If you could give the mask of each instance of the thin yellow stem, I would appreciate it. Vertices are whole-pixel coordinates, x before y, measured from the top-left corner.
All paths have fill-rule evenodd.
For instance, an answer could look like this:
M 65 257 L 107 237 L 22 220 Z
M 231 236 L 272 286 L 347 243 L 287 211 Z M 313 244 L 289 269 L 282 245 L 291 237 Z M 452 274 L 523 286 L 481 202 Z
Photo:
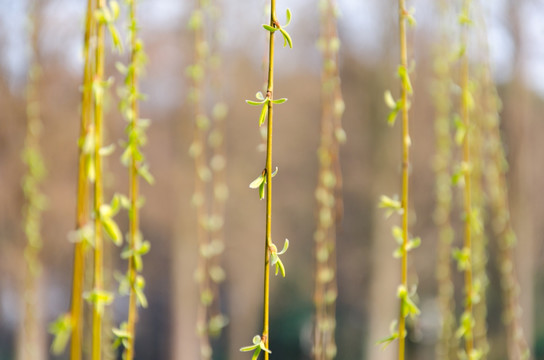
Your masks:
M 408 90 L 404 81 L 401 86 L 402 116 L 402 190 L 401 206 L 403 210 L 402 217 L 402 228 L 403 236 L 401 266 L 401 286 L 408 290 L 407 273 L 407 247 L 409 234 L 408 230 L 409 170 L 409 149 L 410 145 L 408 107 Z M 401 66 L 406 72 L 408 68 L 406 32 L 406 9 L 404 0 L 399 0 L 399 9 L 400 55 Z M 406 334 L 405 315 L 403 309 L 403 302 L 401 301 L 400 305 L 398 326 L 399 342 L 398 360 L 403 360 L 405 356 L 405 338 Z
M 273 124 L 273 93 L 274 81 L 273 77 L 274 73 L 274 33 L 270 31 L 269 40 L 269 62 L 268 73 L 267 96 L 270 100 L 268 103 L 267 142 L 266 167 L 266 178 L 267 182 L 266 199 L 266 222 L 265 245 L 264 278 L 263 330 L 262 335 L 263 340 L 267 349 L 269 348 L 269 316 L 270 268 L 269 263 L 270 255 L 271 235 L 272 205 L 272 146 Z M 271 0 L 271 5 L 270 26 L 276 27 L 276 0 Z M 269 355 L 266 351 L 264 355 L 265 360 L 269 360 Z
M 318 152 L 319 167 L 318 184 L 316 191 L 316 199 L 318 204 L 317 227 L 314 237 L 315 243 L 315 286 L 314 291 L 315 315 L 313 360 L 329 360 L 334 358 L 336 354 L 335 329 L 336 295 L 337 291 L 336 274 L 336 233 L 338 224 L 341 220 L 343 207 L 341 194 L 342 182 L 341 172 L 338 155 L 340 141 L 336 135 L 341 131 L 341 119 L 343 110 L 339 104 L 343 103 L 338 70 L 338 48 L 334 42 L 338 41 L 336 24 L 335 5 L 334 0 L 326 0 L 326 6 L 321 7 L 321 36 L 323 65 L 321 78 L 322 88 L 321 92 L 322 102 L 321 127 L 321 137 Z M 328 274 L 334 275 L 329 278 Z
M 436 111 L 435 125 L 436 147 L 435 167 L 436 181 L 435 195 L 436 199 L 436 206 L 434 214 L 434 219 L 439 232 L 437 253 L 436 278 L 438 285 L 438 297 L 441 315 L 443 319 L 440 334 L 440 340 L 436 348 L 436 358 L 448 360 L 454 359 L 458 350 L 455 335 L 455 305 L 453 297 L 454 290 L 451 267 L 452 242 L 454 233 L 451 223 L 451 210 L 452 196 L 451 177 L 450 173 L 452 160 L 452 128 L 450 124 L 452 106 L 450 98 L 451 78 L 451 66 L 448 48 L 451 38 L 451 29 L 445 25 L 450 3 L 446 0 L 441 2 L 440 6 L 442 23 L 440 41 L 436 48 L 435 63 L 435 88 L 433 95 Z
M 139 163 L 135 156 L 132 156 L 129 171 L 130 192 L 129 233 L 129 247 L 134 253 L 136 250 L 136 240 L 139 233 L 139 210 L 138 206 L 139 192 L 139 178 L 138 169 Z M 129 125 L 132 130 L 137 127 L 139 119 L 138 93 L 138 80 L 137 76 L 138 72 L 136 61 L 137 51 L 136 2 L 132 0 L 130 4 L 131 44 L 131 64 L 133 67 L 130 79 L 130 91 L 133 95 L 131 99 L 132 118 Z M 138 319 L 137 308 L 137 300 L 135 288 L 137 272 L 134 257 L 130 256 L 128 260 L 128 276 L 130 287 L 128 315 L 127 330 L 129 335 L 128 342 L 128 346 L 125 350 L 125 360 L 132 360 L 134 356 L 135 332 L 135 326 Z
M 465 315 L 470 317 L 472 322 L 473 305 L 472 302 L 472 252 L 471 225 L 472 207 L 471 192 L 470 149 L 470 122 L 468 104 L 468 94 L 469 74 L 468 57 L 465 50 L 461 60 L 461 87 L 462 91 L 461 108 L 461 116 L 466 132 L 462 143 L 464 174 L 464 212 L 465 216 L 464 233 L 464 249 L 469 253 L 469 261 L 466 265 L 464 277 L 465 279 Z M 472 328 L 464 335 L 466 355 L 470 357 L 473 349 L 473 341 Z M 462 35 L 462 46 L 466 47 L 467 41 L 467 31 L 464 27 Z M 468 12 L 468 1 L 464 1 L 464 6 Z
M 227 106 L 223 101 L 223 81 L 224 75 L 222 66 L 210 65 L 210 81 L 214 95 L 215 103 L 212 108 L 213 123 L 209 133 L 208 142 L 212 158 L 210 162 L 213 177 L 211 184 L 213 194 L 211 198 L 210 215 L 213 220 L 214 224 L 209 231 L 211 242 L 215 248 L 221 249 L 209 260 L 210 272 L 222 273 L 222 255 L 224 244 L 224 229 L 226 202 L 228 198 L 228 188 L 226 182 L 226 176 L 227 162 L 225 141 Z M 221 16 L 217 15 L 221 8 L 221 1 L 211 1 L 208 12 L 210 17 L 210 56 L 217 60 L 220 65 L 223 60 L 221 50 L 222 35 Z M 226 320 L 221 308 L 221 295 L 220 286 L 224 280 L 221 276 L 217 277 L 210 276 L 210 287 L 215 303 L 209 309 L 211 319 L 216 319 L 215 323 L 224 322 L 218 328 L 215 324 L 209 330 L 212 337 L 219 337 Z
M 94 125 L 95 137 L 94 160 L 94 165 L 96 173 L 94 187 L 94 266 L 93 289 L 96 293 L 102 291 L 103 287 L 103 243 L 102 228 L 99 213 L 103 200 L 102 167 L 102 159 L 100 152 L 102 145 L 103 109 L 103 94 L 95 95 L 95 102 Z M 100 299 L 94 299 L 93 304 L 92 347 L 92 360 L 101 360 L 101 345 L 102 309 L 103 304 Z M 104 75 L 104 23 L 98 23 L 97 28 L 96 63 L 95 86 L 102 86 Z M 98 10 L 105 8 L 105 0 L 98 0 Z
M 473 281 L 472 276 L 472 223 L 471 225 L 472 211 L 471 180 L 470 143 L 470 125 L 469 106 L 468 102 L 469 96 L 469 66 L 467 52 L 465 51 L 461 60 L 461 87 L 462 91 L 461 108 L 461 116 L 466 131 L 463 142 L 464 187 L 464 211 L 465 215 L 464 234 L 464 248 L 469 254 L 469 262 L 466 267 L 464 276 L 465 278 L 465 314 L 470 317 L 472 322 L 473 307 L 472 298 L 472 285 Z M 470 357 L 473 350 L 473 338 L 472 329 L 465 335 L 465 348 L 467 356 Z M 466 49 L 468 32 L 466 24 L 463 29 L 461 43 Z M 470 0 L 465 0 L 463 8 L 468 15 Z
M 42 125 L 39 94 L 41 79 L 41 70 L 38 51 L 38 34 L 40 26 L 40 6 L 38 2 L 33 1 L 29 10 L 28 20 L 31 24 L 29 34 L 31 44 L 30 61 L 25 93 L 26 111 L 26 131 L 22 155 L 23 161 L 26 166 L 25 173 L 22 179 L 22 187 L 24 196 L 23 219 L 23 227 L 26 239 L 26 245 L 24 251 L 25 264 L 24 281 L 24 309 L 22 323 L 22 337 L 26 343 L 20 357 L 22 359 L 30 359 L 39 358 L 43 349 L 40 337 L 41 333 L 39 303 L 39 288 L 41 273 L 41 267 L 40 252 L 43 246 L 42 235 L 42 214 L 45 197 L 40 188 L 46 172 L 41 154 L 40 142 Z
M 199 250 L 208 247 L 210 240 L 210 234 L 208 225 L 209 213 L 207 197 L 207 187 L 206 182 L 210 180 L 210 173 L 207 162 L 207 144 L 206 140 L 208 120 L 203 99 L 205 92 L 205 79 L 207 75 L 206 57 L 208 56 L 206 42 L 206 23 L 204 19 L 204 4 L 203 0 L 196 0 L 195 16 L 197 13 L 202 18 L 194 28 L 194 66 L 200 68 L 201 74 L 192 76 L 194 93 L 193 99 L 194 111 L 194 153 L 195 179 L 193 201 L 196 209 L 197 231 L 197 241 Z M 210 311 L 210 306 L 213 301 L 209 275 L 210 259 L 199 253 L 197 269 L 197 280 L 199 291 L 199 296 L 197 308 L 197 322 L 196 327 L 200 348 L 200 359 L 207 360 L 211 359 L 212 353 L 209 336 L 208 322 Z
M 510 207 L 508 199 L 508 185 L 506 180 L 507 170 L 507 164 L 500 132 L 500 118 L 498 114 L 500 101 L 490 74 L 490 65 L 486 64 L 483 82 L 486 125 L 484 129 L 489 135 L 486 146 L 490 160 L 484 172 L 484 176 L 490 188 L 489 199 L 492 216 L 495 221 L 493 227 L 493 232 L 498 239 L 499 251 L 497 262 L 501 277 L 501 284 L 503 307 L 502 314 L 503 322 L 506 326 L 508 358 L 512 360 L 517 359 L 528 359 L 530 355 L 530 350 L 524 335 L 520 320 L 520 309 L 518 292 L 519 282 L 513 265 L 516 236 L 511 224 Z
M 70 360 L 81 360 L 83 319 L 82 314 L 83 303 L 82 299 L 83 287 L 83 280 L 85 264 L 85 249 L 86 245 L 84 241 L 80 241 L 75 244 L 74 249 L 73 282 L 72 286 L 71 307 L 70 313 L 71 317 L 72 329 L 70 351 Z M 93 71 L 91 51 L 90 45 L 92 36 L 94 36 L 95 22 L 94 12 L 96 3 L 92 0 L 87 0 L 87 7 L 86 22 L 84 40 L 84 56 L 85 60 L 84 67 L 82 100 L 80 138 L 82 142 L 89 133 L 91 123 L 92 105 L 92 85 Z M 86 163 L 90 160 L 88 154 L 84 153 L 82 146 L 79 147 L 79 162 L 77 192 L 76 225 L 76 229 L 80 229 L 87 225 L 89 221 L 89 183 Z

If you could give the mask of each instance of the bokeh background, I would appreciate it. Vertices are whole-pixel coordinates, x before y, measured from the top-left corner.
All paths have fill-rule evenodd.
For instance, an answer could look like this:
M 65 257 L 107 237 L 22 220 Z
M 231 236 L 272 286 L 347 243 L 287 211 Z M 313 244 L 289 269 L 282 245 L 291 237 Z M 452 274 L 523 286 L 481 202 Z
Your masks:
M 399 262 L 391 257 L 395 244 L 389 229 L 398 220 L 385 218 L 378 205 L 380 195 L 400 192 L 400 127 L 387 127 L 384 90 L 398 88 L 397 2 L 390 0 L 337 0 L 341 15 L 338 23 L 341 45 L 339 65 L 346 108 L 343 123 L 349 141 L 340 149 L 344 181 L 345 212 L 338 234 L 338 272 L 337 339 L 339 360 L 394 358 L 395 345 L 384 351 L 373 343 L 388 334 L 389 323 L 397 314 L 396 288 L 399 281 Z M 142 233 L 152 244 L 152 251 L 143 259 L 149 308 L 139 312 L 136 359 L 198 359 L 198 345 L 195 331 L 197 292 L 193 277 L 197 257 L 195 212 L 191 204 L 194 170 L 188 151 L 193 135 L 192 112 L 187 98 L 190 82 L 184 71 L 193 60 L 192 36 L 186 26 L 193 6 L 192 1 L 140 0 L 140 30 L 150 59 L 141 90 L 149 96 L 142 106 L 142 116 L 152 120 L 146 152 L 156 184 L 142 187 L 147 202 L 142 211 Z M 296 46 L 291 51 L 277 46 L 275 94 L 290 100 L 276 109 L 274 163 L 281 170 L 274 180 L 273 231 L 274 239 L 290 238 L 291 248 L 283 258 L 289 275 L 284 279 L 272 277 L 271 344 L 275 359 L 309 359 L 311 346 L 313 274 L 313 233 L 316 225 L 314 192 L 317 182 L 320 109 L 320 54 L 315 45 L 319 34 L 317 1 L 301 0 L 287 2 L 279 0 L 278 9 L 291 8 L 294 16 L 290 31 Z M 544 199 L 541 188 L 544 181 L 544 121 L 544 3 L 539 0 L 474 1 L 488 33 L 491 68 L 503 103 L 501 130 L 510 167 L 508 179 L 513 224 L 517 234 L 516 266 L 519 277 L 523 327 L 536 359 L 544 359 L 544 235 Z M 264 164 L 256 109 L 245 104 L 265 82 L 266 33 L 260 27 L 266 20 L 264 0 L 222 2 L 222 15 L 225 100 L 230 108 L 227 120 L 227 150 L 229 198 L 225 223 L 226 245 L 223 262 L 228 276 L 223 288 L 223 307 L 230 321 L 216 347 L 216 359 L 244 359 L 250 356 L 238 352 L 261 328 L 262 252 L 264 225 L 264 203 L 248 185 Z M 75 222 L 77 150 L 85 0 L 40 0 L 37 15 L 39 61 L 44 71 L 39 90 L 44 128 L 41 146 L 48 174 L 42 188 L 49 201 L 43 217 L 42 274 L 39 301 L 42 317 L 44 358 L 55 358 L 45 352 L 51 341 L 46 325 L 69 308 L 73 245 L 66 239 Z M 25 169 L 21 157 L 26 125 L 24 92 L 29 61 L 27 0 L 0 0 L 0 359 L 16 359 L 21 318 L 24 270 L 21 179 Z M 432 162 L 434 150 L 434 111 L 432 99 L 433 59 L 440 21 L 436 0 L 409 1 L 416 9 L 417 27 L 408 35 L 416 65 L 413 80 L 415 95 L 411 112 L 412 150 L 412 232 L 423 239 L 422 247 L 410 254 L 411 279 L 417 282 L 422 317 L 409 338 L 409 359 L 433 359 L 440 324 L 435 276 L 437 232 L 432 216 L 435 200 Z M 489 258 L 488 331 L 491 347 L 490 359 L 505 359 L 505 332 L 501 322 L 501 299 L 495 256 L 497 244 L 490 239 Z M 122 81 L 114 66 L 116 61 L 126 62 L 128 55 L 108 53 L 107 74 L 116 78 L 107 112 L 107 142 L 118 143 L 125 125 L 117 110 L 116 86 Z M 107 193 L 126 192 L 126 169 L 118 163 L 119 147 L 107 161 Z M 117 289 L 111 273 L 125 269 L 117 248 L 111 245 L 107 261 L 110 267 L 109 289 Z M 110 308 L 110 322 L 119 323 L 126 315 L 126 299 L 120 298 Z M 455 274 L 457 298 L 461 299 L 461 275 Z M 126 230 L 126 218 L 118 217 Z

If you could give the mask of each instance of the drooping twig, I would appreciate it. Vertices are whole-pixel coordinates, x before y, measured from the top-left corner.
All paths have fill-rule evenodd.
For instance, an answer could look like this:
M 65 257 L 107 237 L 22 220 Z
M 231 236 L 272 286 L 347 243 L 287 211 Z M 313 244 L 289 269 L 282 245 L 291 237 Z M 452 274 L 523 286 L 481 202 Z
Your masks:
M 318 44 L 323 56 L 322 75 L 322 105 L 320 145 L 318 151 L 319 168 L 316 198 L 318 206 L 317 215 L 317 227 L 314 235 L 315 245 L 315 280 L 314 291 L 315 313 L 314 345 L 313 354 L 314 359 L 333 359 L 336 355 L 335 326 L 336 320 L 335 316 L 337 292 L 336 275 L 336 234 L 342 215 L 343 204 L 341 195 L 342 185 L 341 171 L 339 161 L 339 145 L 345 141 L 345 133 L 341 126 L 341 120 L 344 108 L 342 96 L 338 64 L 338 52 L 340 44 L 338 37 L 336 24 L 339 11 L 335 2 L 330 0 L 320 2 L 321 20 L 321 34 Z

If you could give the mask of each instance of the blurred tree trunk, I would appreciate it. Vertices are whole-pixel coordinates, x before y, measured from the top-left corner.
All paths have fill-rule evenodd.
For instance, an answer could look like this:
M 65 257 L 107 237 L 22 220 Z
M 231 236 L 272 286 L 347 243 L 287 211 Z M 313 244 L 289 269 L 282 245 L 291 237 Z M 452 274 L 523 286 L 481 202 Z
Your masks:
M 391 235 L 391 225 L 397 223 L 392 215 L 393 220 L 386 220 L 383 211 L 374 211 L 374 222 L 372 260 L 372 273 L 370 291 L 369 332 L 366 340 L 367 344 L 366 359 L 392 360 L 396 358 L 397 352 L 396 340 L 383 350 L 381 345 L 376 345 L 377 341 L 390 335 L 390 323 L 398 317 L 398 308 L 397 287 L 400 270 L 399 269 L 400 262 L 392 257 L 395 247 L 395 243 Z M 380 174 L 377 178 L 383 181 L 376 181 L 376 185 L 391 184 L 396 185 L 396 182 L 392 182 L 389 174 Z M 392 186 L 376 186 L 377 190 L 373 194 L 383 194 L 391 191 Z
M 193 188 L 184 180 L 191 175 L 182 176 L 181 170 L 175 175 L 179 185 L 178 190 L 183 189 L 177 199 L 178 203 L 177 220 L 174 226 L 172 245 L 171 266 L 172 292 L 171 311 L 172 315 L 171 326 L 171 360 L 194 359 L 199 359 L 199 346 L 196 334 L 196 318 L 197 300 L 195 296 L 196 291 L 196 284 L 193 279 L 193 274 L 196 267 L 197 244 L 192 240 L 196 236 L 194 231 L 187 230 L 194 228 L 194 211 L 190 205 L 190 192 Z M 190 169 L 190 165 L 184 164 L 178 168 Z M 181 156 L 177 156 L 178 163 L 181 163 Z M 180 133 L 172 130 L 173 134 Z M 178 155 L 182 150 L 178 148 Z
M 377 208 L 380 196 L 384 195 L 391 196 L 395 195 L 401 196 L 400 165 L 401 161 L 400 134 L 401 128 L 399 123 L 393 128 L 387 127 L 387 108 L 382 99 L 383 92 L 389 88 L 396 97 L 399 86 L 395 74 L 399 61 L 398 17 L 397 13 L 398 5 L 397 0 L 390 0 L 382 2 L 378 16 L 382 17 L 381 21 L 390 30 L 384 32 L 382 41 L 386 62 L 383 66 L 379 66 L 384 75 L 386 87 L 379 90 L 375 87 L 377 106 L 382 111 L 375 111 L 381 116 L 373 120 L 381 135 L 372 136 L 373 164 L 374 173 L 368 175 L 373 177 L 372 193 L 376 206 L 373 215 L 372 254 L 372 268 L 370 289 L 369 320 L 365 359 L 393 360 L 397 358 L 398 346 L 397 339 L 385 349 L 380 345 L 376 345 L 377 341 L 390 335 L 390 328 L 393 321 L 398 319 L 399 305 L 397 294 L 397 287 L 400 283 L 400 260 L 393 257 L 396 244 L 391 232 L 391 226 L 401 224 L 401 218 L 395 214 L 386 219 L 384 210 Z M 375 134 L 376 129 L 370 129 Z
M 40 170 L 42 161 L 40 144 L 41 130 L 40 96 L 41 80 L 41 73 L 39 45 L 39 35 L 41 28 L 42 2 L 35 0 L 27 5 L 29 48 L 29 60 L 27 72 L 27 80 L 24 96 L 26 100 L 26 118 L 22 122 L 26 124 L 26 134 L 23 148 L 15 148 L 22 153 L 13 160 L 22 160 L 25 164 L 25 173 L 22 179 L 24 190 L 24 208 L 17 215 L 22 214 L 23 221 L 18 215 L 16 224 L 25 228 L 21 243 L 25 250 L 20 253 L 20 260 L 17 265 L 20 288 L 21 305 L 22 311 L 17 331 L 16 360 L 45 360 L 47 356 L 46 335 L 44 316 L 44 276 L 41 259 L 42 238 L 41 215 L 43 209 L 42 204 L 45 199 L 40 189 L 44 174 Z
M 43 273 L 34 279 L 35 285 L 26 289 L 28 285 L 23 285 L 20 293 L 24 303 L 28 305 L 22 307 L 20 319 L 26 319 L 20 322 L 17 330 L 16 351 L 16 360 L 47 360 L 46 330 L 46 326 L 44 318 L 43 299 L 44 299 L 43 282 L 45 278 Z M 28 280 L 27 269 L 21 269 L 17 273 L 22 274 L 20 284 Z M 25 267 L 26 263 L 23 261 L 17 263 L 21 268 Z
M 525 1 L 519 0 L 509 0 L 509 23 L 514 46 L 513 54 L 512 79 L 506 91 L 506 100 L 504 114 L 507 139 L 509 146 L 510 181 L 512 214 L 514 229 L 517 234 L 516 263 L 520 289 L 520 304 L 523 311 L 521 317 L 524 334 L 532 350 L 533 346 L 534 290 L 533 280 L 535 257 L 535 220 L 533 202 L 537 193 L 534 171 L 535 160 L 533 156 L 537 142 L 532 141 L 532 130 L 535 126 L 534 121 L 530 116 L 530 95 L 523 78 L 524 51 L 522 21 L 520 17 L 521 9 Z
M 385 110 L 385 104 L 382 111 L 375 111 L 378 115 L 374 122 L 374 130 L 371 125 L 367 128 L 374 134 L 371 147 L 374 155 L 372 168 L 373 168 L 371 191 L 372 197 L 375 201 L 375 210 L 372 215 L 373 230 L 372 235 L 372 256 L 370 288 L 370 303 L 367 307 L 369 312 L 369 329 L 366 348 L 366 359 L 393 360 L 397 355 L 397 344 L 395 340 L 384 350 L 381 345 L 376 345 L 377 341 L 390 335 L 390 324 L 398 318 L 399 302 L 397 295 L 397 287 L 400 283 L 400 260 L 393 257 L 396 244 L 391 234 L 391 226 L 400 224 L 401 218 L 396 214 L 386 219 L 385 212 L 377 207 L 381 195 L 394 196 L 395 194 L 400 196 L 400 151 L 399 145 L 400 133 L 400 125 L 393 128 L 387 126 Z M 384 72 L 393 68 L 389 66 L 384 66 Z M 374 101 L 378 101 L 382 98 L 377 95 Z M 389 80 L 395 80 L 392 76 Z

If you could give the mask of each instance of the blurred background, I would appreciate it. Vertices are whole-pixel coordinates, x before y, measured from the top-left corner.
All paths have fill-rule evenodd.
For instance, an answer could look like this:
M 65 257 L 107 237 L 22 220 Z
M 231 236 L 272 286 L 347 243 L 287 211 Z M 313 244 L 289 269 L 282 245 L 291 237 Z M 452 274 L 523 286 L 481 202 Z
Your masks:
M 397 94 L 398 35 L 396 2 L 391 0 L 338 0 L 340 49 L 339 67 L 346 109 L 342 120 L 348 142 L 341 147 L 340 159 L 344 180 L 344 218 L 339 227 L 337 249 L 338 268 L 337 331 L 338 360 L 394 358 L 396 346 L 383 350 L 374 343 L 388 334 L 390 321 L 397 316 L 396 288 L 399 281 L 399 261 L 390 256 L 396 247 L 389 228 L 399 220 L 394 217 L 387 219 L 378 207 L 380 195 L 400 193 L 400 126 L 389 128 L 383 94 L 388 89 Z M 192 277 L 197 264 L 195 209 L 190 205 L 194 182 L 194 164 L 188 152 L 193 136 L 192 104 L 187 100 L 190 82 L 184 71 L 193 59 L 193 39 L 186 26 L 194 4 L 190 1 L 140 0 L 139 11 L 141 33 L 149 59 L 141 90 L 149 96 L 141 106 L 142 117 L 152 119 L 145 152 L 156 181 L 153 186 L 143 185 L 142 231 L 153 247 L 143 260 L 149 308 L 140 311 L 136 344 L 136 359 L 199 359 L 195 327 L 198 292 Z M 275 359 L 310 359 L 313 312 L 314 231 L 316 226 L 317 147 L 319 142 L 321 54 L 315 46 L 320 32 L 317 0 L 278 1 L 278 14 L 288 5 L 294 14 L 290 32 L 295 44 L 293 50 L 277 46 L 275 94 L 290 100 L 277 108 L 274 135 L 274 165 L 281 170 L 274 180 L 273 233 L 276 242 L 288 237 L 292 246 L 282 258 L 287 270 L 287 278 L 272 277 L 271 344 Z M 501 129 L 509 166 L 508 185 L 512 219 L 518 238 L 515 260 L 519 278 L 523 328 L 536 359 L 544 359 L 544 272 L 544 198 L 540 187 L 544 180 L 544 121 L 544 3 L 539 0 L 497 0 L 476 6 L 485 24 L 492 71 L 502 102 Z M 228 200 L 225 223 L 223 306 L 230 323 L 216 342 L 214 359 L 246 359 L 250 356 L 239 352 L 262 327 L 262 254 L 265 204 L 248 185 L 262 169 L 266 155 L 258 149 L 261 143 L 256 108 L 246 105 L 266 80 L 263 62 L 267 53 L 264 1 L 222 2 L 224 94 L 229 108 L 226 135 Z M 38 304 L 42 319 L 44 352 L 52 342 L 46 325 L 69 309 L 73 247 L 67 237 L 75 223 L 75 214 L 83 28 L 86 1 L 40 0 L 35 24 L 38 30 L 37 56 L 43 72 L 38 91 L 44 127 L 41 142 L 47 174 L 42 189 L 49 202 L 43 218 L 42 270 Z M 23 194 L 20 183 L 25 170 L 21 158 L 26 126 L 25 90 L 29 61 L 28 0 L 0 0 L 0 359 L 16 359 L 22 314 L 25 239 L 22 227 Z M 434 359 L 440 325 L 436 278 L 437 229 L 433 221 L 435 180 L 432 166 L 435 147 L 432 91 L 433 61 L 441 21 L 436 0 L 408 1 L 416 9 L 417 27 L 409 33 L 410 55 L 415 61 L 413 105 L 411 111 L 412 153 L 411 185 L 412 233 L 422 238 L 422 246 L 410 254 L 411 281 L 418 283 L 418 302 L 423 314 L 408 339 L 409 359 Z M 496 258 L 497 244 L 489 238 L 488 334 L 491 348 L 489 359 L 506 359 L 505 329 L 501 322 L 501 300 Z M 106 112 L 106 143 L 118 143 L 124 136 L 125 123 L 117 110 L 116 87 L 123 81 L 113 64 L 127 61 L 129 55 L 108 53 L 106 74 L 115 78 Z M 127 192 L 127 169 L 118 162 L 122 147 L 118 146 L 107 162 L 106 193 Z M 106 286 L 115 291 L 114 271 L 123 271 L 127 263 L 119 258 L 120 250 L 112 245 L 108 248 Z M 119 297 L 109 309 L 109 320 L 116 325 L 126 317 L 126 298 Z M 454 271 L 456 297 L 461 305 L 462 275 Z M 453 243 L 459 247 L 463 240 L 459 230 Z M 454 204 L 462 203 L 461 192 L 455 191 Z M 126 230 L 127 217 L 119 216 L 120 226 Z M 67 354 L 56 357 L 44 353 L 43 358 L 67 359 Z M 126 21 L 119 19 L 119 29 L 126 29 Z

